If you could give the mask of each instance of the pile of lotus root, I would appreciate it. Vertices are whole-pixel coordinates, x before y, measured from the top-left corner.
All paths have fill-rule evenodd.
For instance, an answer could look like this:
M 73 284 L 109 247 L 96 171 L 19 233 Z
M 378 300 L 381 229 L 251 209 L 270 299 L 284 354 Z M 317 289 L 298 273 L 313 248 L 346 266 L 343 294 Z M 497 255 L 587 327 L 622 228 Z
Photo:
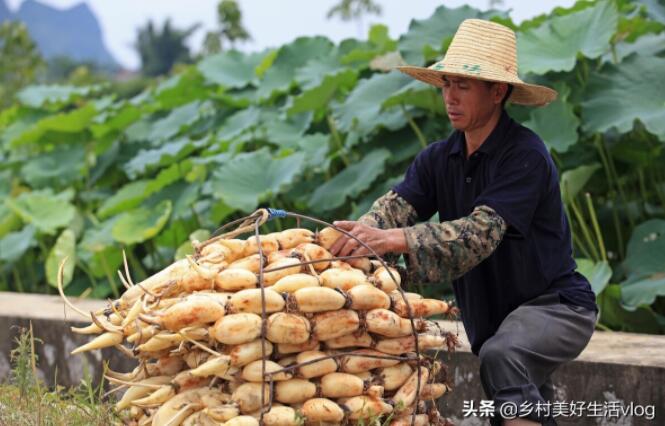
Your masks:
M 128 290 L 104 310 L 92 314 L 92 324 L 73 332 L 98 336 L 75 350 L 73 354 L 112 346 L 137 359 L 140 364 L 130 373 L 107 371 L 105 378 L 125 391 L 116 406 L 127 425 L 179 425 L 274 426 L 359 424 L 366 425 L 425 425 L 448 424 L 437 412 L 436 400 L 451 389 L 447 383 L 445 365 L 422 351 L 455 348 L 457 336 L 441 331 L 436 322 L 424 319 L 434 315 L 450 315 L 454 309 L 446 302 L 402 291 L 400 273 L 377 256 L 334 258 L 328 250 L 343 233 L 331 226 L 317 232 L 298 227 L 259 236 L 257 224 L 201 242 L 193 242 L 194 253 L 137 284 L 133 284 L 125 261 L 125 276 L 119 273 Z M 243 231 L 255 234 L 246 239 L 233 238 Z

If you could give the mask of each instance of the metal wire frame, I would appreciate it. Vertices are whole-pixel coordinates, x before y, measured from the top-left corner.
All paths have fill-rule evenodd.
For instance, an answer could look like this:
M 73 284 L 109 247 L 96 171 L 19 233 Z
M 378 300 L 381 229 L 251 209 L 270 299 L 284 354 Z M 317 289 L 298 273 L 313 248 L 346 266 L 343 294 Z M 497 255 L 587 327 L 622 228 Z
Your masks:
M 265 391 L 265 386 L 261 386 L 261 402 L 262 406 L 259 421 L 262 425 L 264 414 L 272 408 L 273 384 L 272 374 L 266 374 L 266 326 L 267 316 L 265 302 L 265 288 L 263 280 L 264 273 L 281 269 L 275 268 L 268 270 L 264 270 L 263 259 L 264 259 L 259 230 L 260 226 L 272 219 L 277 217 L 281 218 L 292 217 L 296 219 L 299 225 L 300 220 L 306 220 L 321 225 L 330 227 L 354 240 L 370 252 L 370 255 L 356 256 L 348 256 L 301 262 L 305 264 L 311 264 L 319 262 L 335 260 L 347 260 L 352 258 L 371 257 L 376 258 L 386 270 L 393 281 L 397 283 L 396 279 L 388 265 L 376 251 L 352 234 L 328 222 L 302 214 L 269 208 L 267 209 L 260 209 L 247 216 L 228 223 L 219 228 L 213 233 L 211 238 L 199 244 L 196 251 L 199 251 L 207 245 L 220 239 L 231 238 L 241 234 L 253 231 L 257 242 L 259 258 L 260 258 L 258 279 L 261 296 L 261 316 L 262 320 L 261 335 L 262 365 L 262 375 L 264 385 L 266 376 L 270 376 L 269 389 L 269 405 L 263 405 L 266 398 Z M 399 284 L 397 288 L 407 308 L 407 312 L 415 345 L 415 358 L 417 370 L 417 381 L 414 405 L 417 406 L 420 401 L 420 396 L 422 368 L 422 362 L 417 332 L 411 306 L 402 288 Z M 342 356 L 358 356 L 390 359 L 403 358 L 389 355 L 376 355 L 372 356 L 368 354 L 338 353 L 327 357 L 289 366 L 288 369 L 293 369 L 329 358 L 338 358 Z M 219 233 L 235 225 L 239 226 L 234 230 L 223 234 Z M 417 410 L 413 410 L 411 425 L 415 425 Z

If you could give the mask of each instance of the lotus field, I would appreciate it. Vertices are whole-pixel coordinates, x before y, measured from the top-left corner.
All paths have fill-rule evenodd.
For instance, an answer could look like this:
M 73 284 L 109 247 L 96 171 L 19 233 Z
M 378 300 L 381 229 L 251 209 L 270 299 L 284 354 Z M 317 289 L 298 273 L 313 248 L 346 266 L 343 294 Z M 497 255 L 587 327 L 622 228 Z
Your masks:
M 192 241 L 206 241 L 217 227 L 265 206 L 303 213 L 328 221 L 361 216 L 373 201 L 398 182 L 415 155 L 429 143 L 446 138 L 451 131 L 439 92 L 390 69 L 402 63 L 425 65 L 442 56 L 461 20 L 473 17 L 492 19 L 512 27 L 517 31 L 519 68 L 526 80 L 556 87 L 560 97 L 547 107 L 531 109 L 508 106 L 511 116 L 536 131 L 548 145 L 558 166 L 565 206 L 573 230 L 575 255 L 580 271 L 589 278 L 601 309 L 600 328 L 661 334 L 665 328 L 665 82 L 665 6 L 656 1 L 631 2 L 619 0 L 579 3 L 515 25 L 505 12 L 441 6 L 427 19 L 413 20 L 406 33 L 394 36 L 382 25 L 373 26 L 365 40 L 347 39 L 336 44 L 324 37 L 302 37 L 276 48 L 260 52 L 225 51 L 190 65 L 178 66 L 169 78 L 157 79 L 143 92 L 128 99 L 113 92 L 111 85 L 79 86 L 30 86 L 21 90 L 12 106 L 0 112 L 0 291 L 56 293 L 59 264 L 67 256 L 62 278 L 66 295 L 118 299 L 125 290 L 116 270 L 123 268 L 123 249 L 136 283 L 193 253 Z M 415 291 L 429 298 L 451 299 L 449 284 L 415 285 L 404 291 Z M 262 227 L 263 234 L 304 226 L 291 219 L 275 219 Z

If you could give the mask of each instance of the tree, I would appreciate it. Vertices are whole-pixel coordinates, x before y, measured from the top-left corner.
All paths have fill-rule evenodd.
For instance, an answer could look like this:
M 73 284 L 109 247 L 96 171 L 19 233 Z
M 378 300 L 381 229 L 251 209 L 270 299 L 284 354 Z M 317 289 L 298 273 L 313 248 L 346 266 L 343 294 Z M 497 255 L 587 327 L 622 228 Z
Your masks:
M 381 15 L 382 9 L 380 5 L 371 0 L 341 0 L 338 4 L 332 7 L 327 13 L 327 18 L 329 19 L 338 16 L 342 21 L 360 20 L 364 14 L 368 14 Z
M 44 62 L 35 43 L 30 36 L 25 25 L 20 22 L 6 21 L 0 25 L 0 105 L 4 107 L 12 103 L 14 94 L 23 87 L 35 81 L 38 74 L 44 69 Z
M 172 27 L 169 18 L 165 22 L 161 31 L 155 29 L 152 21 L 149 21 L 145 27 L 139 29 L 137 40 L 135 47 L 140 55 L 141 63 L 141 69 L 144 75 L 150 76 L 154 76 L 167 74 L 176 63 L 190 63 L 192 60 L 189 49 L 186 44 L 187 38 L 200 26 L 197 24 L 184 31 Z
M 204 42 L 204 51 L 207 55 L 221 52 L 226 41 L 233 48 L 237 41 L 244 41 L 252 38 L 242 23 L 242 13 L 239 6 L 235 0 L 223 0 L 218 3 L 217 9 L 218 29 L 207 33 Z
M 106 81 L 112 74 L 112 70 L 98 65 L 97 63 L 89 60 L 85 61 L 76 60 L 68 56 L 59 55 L 48 60 L 47 65 L 47 70 L 45 74 L 45 81 L 48 83 L 65 83 L 76 85 L 87 85 Z

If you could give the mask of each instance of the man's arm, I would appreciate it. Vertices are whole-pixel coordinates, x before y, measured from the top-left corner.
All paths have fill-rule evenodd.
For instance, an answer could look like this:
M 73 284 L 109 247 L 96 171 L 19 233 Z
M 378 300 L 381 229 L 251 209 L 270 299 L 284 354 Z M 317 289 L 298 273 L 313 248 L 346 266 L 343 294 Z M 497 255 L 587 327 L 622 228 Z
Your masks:
M 404 229 L 406 243 L 403 249 L 407 266 L 408 281 L 412 282 L 426 283 L 450 281 L 460 277 L 484 260 L 495 250 L 501 241 L 507 228 L 507 222 L 492 209 L 486 206 L 477 206 L 470 215 L 456 220 L 439 223 L 422 223 Z
M 374 202 L 370 211 L 358 220 L 364 227 L 353 222 L 342 222 L 338 224 L 348 230 L 361 235 L 363 240 L 376 250 L 384 253 L 383 257 L 389 261 L 395 263 L 400 254 L 404 254 L 407 267 L 407 278 L 409 282 L 424 283 L 434 283 L 448 281 L 458 278 L 470 270 L 491 254 L 499 244 L 507 228 L 507 222 L 491 208 L 486 206 L 479 206 L 468 216 L 452 221 L 437 223 L 427 222 L 415 225 L 418 216 L 414 208 L 397 193 L 391 191 Z M 334 252 L 341 252 L 345 255 L 366 253 L 365 249 L 350 241 L 341 243 Z M 384 247 L 390 247 L 389 252 L 385 252 Z M 397 228 L 402 232 L 393 233 Z
M 376 200 L 372 205 L 370 211 L 362 216 L 356 221 L 335 221 L 335 225 L 357 237 L 374 250 L 389 263 L 396 263 L 402 253 L 395 249 L 403 245 L 404 235 L 400 228 L 415 224 L 418 217 L 416 210 L 403 198 L 397 193 L 391 190 Z M 337 256 L 366 255 L 371 254 L 354 239 L 342 235 L 333 245 L 330 250 L 332 254 Z
M 401 228 L 413 225 L 416 223 L 418 216 L 415 210 L 407 201 L 391 189 L 390 191 L 376 200 L 373 204 L 369 212 L 359 218 L 357 221 L 366 225 L 381 229 Z

